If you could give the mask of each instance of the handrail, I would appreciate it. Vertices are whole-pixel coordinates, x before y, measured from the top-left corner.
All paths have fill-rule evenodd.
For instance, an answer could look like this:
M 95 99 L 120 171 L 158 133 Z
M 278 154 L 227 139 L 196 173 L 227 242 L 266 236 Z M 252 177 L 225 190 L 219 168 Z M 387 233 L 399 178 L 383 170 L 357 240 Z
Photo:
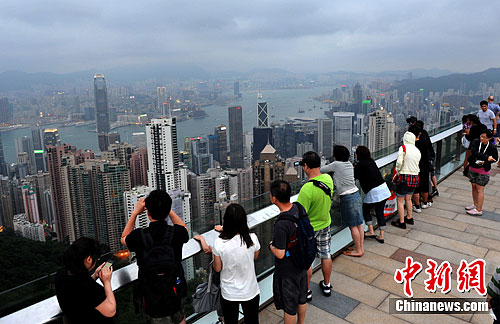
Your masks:
M 44 323 L 49 321 L 58 316 L 61 312 L 56 296 L 54 296 L 40 302 L 8 315 L 4 317 L 0 318 L 0 324 L 15 323 Z M 136 280 L 138 273 L 138 268 L 136 262 L 114 271 L 112 278 L 112 286 L 115 291 Z M 266 207 L 248 215 L 248 221 L 250 229 L 275 217 L 279 214 L 279 209 L 274 205 L 270 205 Z M 183 247 L 182 255 L 184 260 L 189 259 L 201 251 L 199 243 L 195 239 L 190 239 Z M 462 129 L 461 124 L 430 137 L 432 143 L 436 143 L 458 132 Z M 375 161 L 379 169 L 385 167 L 396 160 L 397 156 L 397 151 Z M 214 243 L 218 235 L 217 231 L 211 230 L 202 234 L 209 245 Z M 298 194 L 291 197 L 291 202 L 296 201 Z

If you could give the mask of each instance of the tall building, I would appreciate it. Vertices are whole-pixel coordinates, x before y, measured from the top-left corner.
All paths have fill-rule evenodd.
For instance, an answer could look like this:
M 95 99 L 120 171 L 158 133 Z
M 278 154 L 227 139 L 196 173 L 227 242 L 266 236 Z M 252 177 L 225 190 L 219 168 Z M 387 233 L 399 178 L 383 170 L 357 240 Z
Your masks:
M 368 138 L 368 148 L 372 153 L 378 151 L 387 147 L 395 143 L 395 126 L 394 119 L 383 109 L 379 109 L 369 115 Z
M 0 179 L 0 212 L 1 210 L 0 217 L 0 225 L 13 229 L 13 216 L 15 213 L 13 203 L 13 201 L 11 197 L 10 182 L 9 178 L 6 176 L 2 176 Z
M 148 181 L 148 156 L 146 148 L 140 148 L 133 152 L 130 159 L 130 166 L 131 184 L 132 188 L 139 186 L 143 186 L 147 185 Z
M 258 128 L 254 127 L 253 130 L 253 146 L 252 161 L 255 161 L 260 159 L 260 153 L 264 148 L 265 146 L 269 144 L 274 145 L 273 137 L 272 128 L 267 127 L 263 128 Z
M 32 129 L 32 136 L 34 152 L 35 163 L 36 171 L 40 171 L 44 172 L 47 171 L 46 159 L 45 148 L 43 141 L 43 135 L 42 131 L 40 127 L 39 127 Z
M 157 87 L 156 91 L 157 101 L 157 108 L 158 112 L 160 112 L 162 116 L 167 116 L 169 112 L 168 110 L 167 95 L 167 91 L 166 87 L 159 86 L 161 87 Z
M 354 113 L 350 112 L 333 112 L 333 142 L 337 145 L 342 145 L 346 147 L 351 151 L 352 147 L 353 123 Z
M 15 139 L 15 143 L 17 154 L 24 152 L 27 155 L 28 159 L 28 170 L 29 174 L 32 174 L 36 172 L 35 152 L 34 151 L 33 140 L 29 137 L 26 136 L 18 138 Z
M 0 134 L 0 175 L 5 176 L 6 176 L 9 174 L 8 169 L 8 167 L 4 157 L 3 146 L 1 132 Z
M 24 209 L 28 220 L 32 223 L 40 223 L 40 217 L 36 192 L 34 187 L 30 185 L 26 184 L 21 186 L 21 188 L 24 205 Z
M 152 189 L 146 186 L 138 186 L 124 193 L 124 200 L 126 211 L 127 216 L 127 221 L 131 216 L 133 211 L 139 200 L 148 196 Z M 150 221 L 146 211 L 144 211 L 137 216 L 135 224 L 135 228 L 148 228 Z
M 52 226 L 54 225 L 54 210 L 52 204 L 50 176 L 49 172 L 39 172 L 36 174 L 28 176 L 25 180 L 35 189 L 36 195 L 40 217 L 40 220 L 43 221 Z M 50 196 L 50 199 L 47 199 L 47 196 Z
M 304 142 L 302 143 L 298 143 L 297 146 L 297 154 L 295 154 L 299 157 L 301 157 L 307 152 L 312 151 L 314 150 L 313 145 L 313 143 L 308 142 Z
M 29 221 L 25 214 L 18 214 L 13 216 L 13 225 L 14 231 L 24 237 L 29 239 L 38 241 L 45 242 L 45 238 L 43 226 L 42 224 L 36 223 Z
M 360 85 L 359 82 L 353 87 L 353 96 L 354 104 L 359 105 L 361 105 L 363 99 L 362 90 Z
M 0 98 L 0 123 L 7 123 L 11 120 L 11 116 L 9 102 L 8 98 Z
M 328 118 L 317 119 L 318 139 L 318 153 L 328 159 L 332 157 L 333 129 L 333 121 Z
M 117 143 L 111 144 L 109 145 L 106 153 L 112 153 L 108 155 L 110 156 L 109 160 L 114 160 L 119 161 L 121 165 L 125 165 L 129 170 L 130 168 L 130 160 L 134 151 L 134 148 L 129 144 L 125 142 L 126 143 Z M 104 155 L 105 151 L 104 153 L 103 151 L 103 157 Z
M 218 125 L 215 129 L 215 134 L 217 137 L 217 151 L 216 149 L 217 154 L 213 156 L 219 163 L 221 168 L 223 169 L 227 168 L 227 132 L 226 134 L 227 129 L 226 125 Z
M 99 146 L 100 151 L 106 151 L 109 145 L 110 120 L 109 116 L 109 112 L 106 82 L 103 74 L 94 74 L 94 93 L 96 113 L 97 127 L 97 131 Z
M 200 137 L 190 138 L 190 142 L 191 148 L 190 150 L 192 158 L 192 171 L 197 174 L 202 174 L 206 172 L 210 168 L 214 168 L 213 160 L 213 156 L 209 150 L 209 143 L 208 139 Z
M 233 85 L 233 92 L 234 96 L 239 97 L 241 97 L 240 88 L 240 86 L 239 81 L 235 81 Z
M 258 196 L 270 191 L 270 187 L 271 183 L 275 180 L 279 180 L 284 178 L 285 168 L 285 162 L 277 155 L 276 150 L 269 143 L 260 153 L 260 159 L 255 161 L 253 165 L 254 196 Z
M 261 102 L 257 104 L 257 127 L 261 128 L 264 127 L 269 127 L 269 126 L 268 103 L 266 102 Z
M 243 145 L 243 134 L 242 111 L 242 106 L 233 106 L 228 108 L 229 122 L 230 161 L 231 168 L 244 168 Z
M 196 231 L 201 232 L 207 231 L 215 225 L 214 206 L 217 198 L 215 188 L 215 178 L 209 174 L 197 175 L 193 173 L 189 173 L 189 190 L 191 193 L 192 210 L 193 226 Z
M 371 111 L 371 100 L 363 100 L 362 102 L 362 106 L 361 113 L 364 115 L 368 115 Z
M 43 135 L 43 142 L 45 147 L 50 146 L 48 145 L 57 146 L 61 145 L 61 141 L 59 135 L 58 130 L 59 129 L 56 128 L 52 129 L 45 129 Z
M 187 224 L 190 219 L 190 196 L 187 190 L 187 168 L 180 164 L 177 141 L 176 122 L 176 117 L 168 118 L 152 119 L 146 126 L 147 145 L 148 155 L 148 186 L 157 189 L 162 189 L 166 191 L 179 190 L 183 191 L 183 214 Z

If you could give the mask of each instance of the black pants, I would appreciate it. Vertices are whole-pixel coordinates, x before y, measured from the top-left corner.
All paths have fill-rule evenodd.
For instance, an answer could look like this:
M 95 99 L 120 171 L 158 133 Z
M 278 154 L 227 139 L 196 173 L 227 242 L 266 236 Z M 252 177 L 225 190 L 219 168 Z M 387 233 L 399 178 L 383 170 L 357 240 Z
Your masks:
M 258 295 L 252 299 L 248 301 L 231 301 L 225 300 L 221 295 L 221 305 L 225 324 L 238 324 L 239 304 L 241 304 L 243 311 L 244 319 L 244 323 L 249 324 L 259 324 L 258 315 L 259 307 L 260 295 Z
M 379 227 L 379 229 L 385 230 L 386 226 L 386 221 L 384 215 L 384 210 L 387 199 L 380 202 L 374 203 L 363 203 L 363 216 L 366 224 L 368 225 L 372 225 L 372 218 L 371 211 L 374 207 L 376 213 L 377 223 Z

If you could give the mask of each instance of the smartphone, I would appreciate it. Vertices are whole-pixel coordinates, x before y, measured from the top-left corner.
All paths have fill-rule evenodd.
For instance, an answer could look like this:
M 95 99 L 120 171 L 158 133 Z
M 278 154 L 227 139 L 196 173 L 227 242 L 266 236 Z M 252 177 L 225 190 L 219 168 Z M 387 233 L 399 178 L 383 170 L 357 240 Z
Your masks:
M 100 271 L 105 268 L 106 268 L 106 269 L 111 267 L 114 263 L 114 260 L 112 259 L 108 259 L 110 260 L 107 260 L 104 266 L 99 271 L 98 276 L 100 272 Z

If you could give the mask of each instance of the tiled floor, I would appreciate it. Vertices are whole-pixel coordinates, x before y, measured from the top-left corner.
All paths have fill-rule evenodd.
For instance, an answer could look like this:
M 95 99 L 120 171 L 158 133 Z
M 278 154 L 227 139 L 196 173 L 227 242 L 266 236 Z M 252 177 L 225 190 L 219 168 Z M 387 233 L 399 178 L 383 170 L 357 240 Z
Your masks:
M 365 240 L 365 255 L 360 258 L 341 256 L 334 259 L 333 264 L 332 282 L 334 293 L 329 299 L 322 296 L 318 285 L 312 285 L 313 293 L 313 302 L 308 304 L 306 323 L 385 323 L 430 323 L 439 321 L 440 324 L 457 323 L 492 323 L 491 317 L 485 314 L 455 315 L 389 315 L 389 298 L 403 297 L 403 286 L 394 281 L 394 273 L 396 269 L 403 268 L 406 256 L 411 256 L 426 268 L 426 259 L 432 258 L 438 262 L 449 261 L 453 268 L 451 293 L 444 295 L 440 293 L 428 293 L 424 288 L 424 281 L 427 276 L 423 270 L 412 283 L 415 297 L 479 297 L 474 291 L 464 295 L 456 290 L 456 268 L 462 259 L 471 261 L 477 258 L 486 259 L 486 283 L 490 280 L 492 273 L 500 261 L 500 169 L 493 167 L 490 183 L 486 186 L 483 218 L 466 215 L 464 206 L 472 204 L 470 184 L 461 171 L 457 171 L 439 185 L 440 196 L 435 198 L 433 207 L 415 215 L 415 225 L 404 230 L 388 225 L 384 245 L 374 240 Z M 278 312 L 272 304 L 260 313 L 261 324 L 283 323 L 283 312 Z M 323 278 L 320 270 L 313 275 L 312 282 L 317 284 Z

